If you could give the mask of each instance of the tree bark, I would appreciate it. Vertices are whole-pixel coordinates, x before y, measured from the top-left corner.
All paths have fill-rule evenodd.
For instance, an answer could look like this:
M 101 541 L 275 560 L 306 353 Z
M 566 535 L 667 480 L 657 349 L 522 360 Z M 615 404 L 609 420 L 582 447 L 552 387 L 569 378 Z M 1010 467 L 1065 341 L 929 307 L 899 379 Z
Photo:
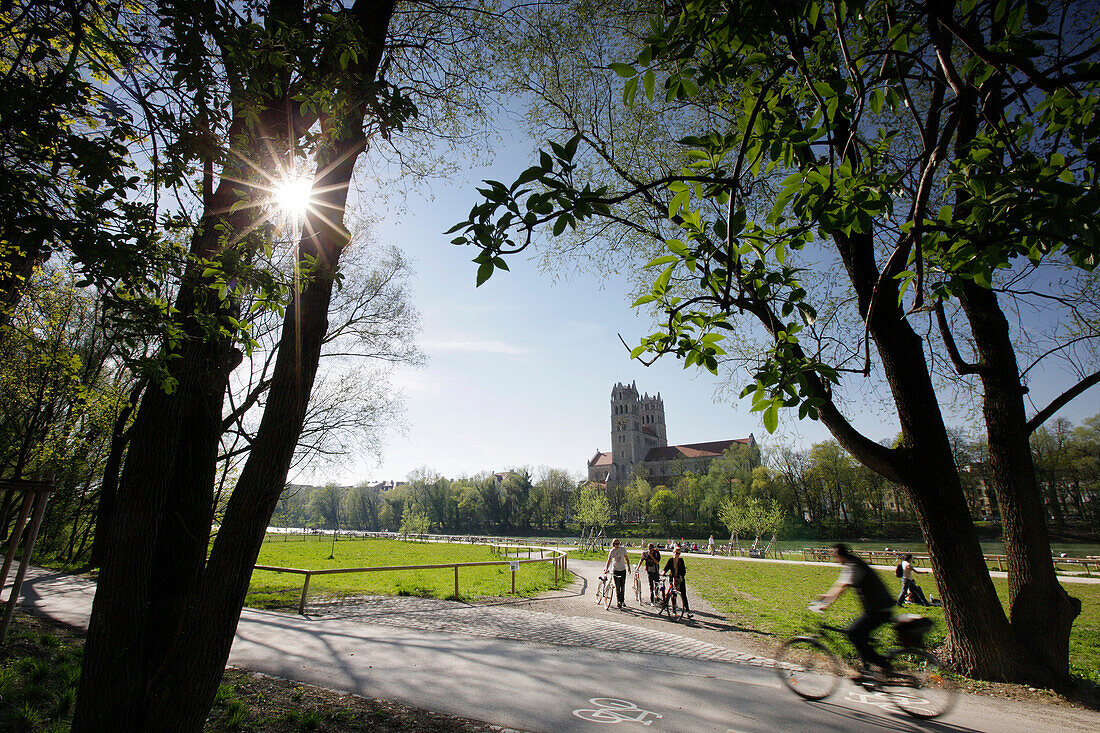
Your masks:
M 311 274 L 304 292 L 296 294 L 286 312 L 276 365 L 260 427 L 207 561 L 217 441 L 221 433 L 222 403 L 229 374 L 239 358 L 229 341 L 191 331 L 171 369 L 179 384 L 172 394 L 150 389 L 138 410 L 103 569 L 93 608 L 73 731 L 201 731 L 223 672 L 253 567 L 296 448 L 327 325 L 327 314 L 338 258 L 348 238 L 341 222 L 355 159 L 365 146 L 362 127 L 368 89 L 343 90 L 359 101 L 345 107 L 342 119 L 321 121 L 325 134 L 340 131 L 332 148 L 322 148 L 314 187 L 317 213 L 310 215 L 299 252 L 299 266 Z M 355 78 L 359 84 L 376 77 L 394 0 L 356 3 L 352 11 L 365 35 Z M 190 314 L 201 297 L 201 278 L 194 272 L 182 292 L 180 313 Z M 210 209 L 225 212 L 237 193 L 224 177 Z M 253 159 L 262 163 L 263 144 L 255 146 Z M 243 231 L 245 222 L 234 220 L 229 231 Z M 200 239 L 193 248 L 201 253 L 209 243 Z
M 194 585 L 205 558 L 210 526 L 201 519 L 212 516 L 211 488 L 221 423 L 222 401 L 234 360 L 232 344 L 227 338 L 208 336 L 195 311 L 217 317 L 218 299 L 203 291 L 202 265 L 192 265 L 184 279 L 176 304 L 186 336 L 166 366 L 176 385 L 171 394 L 154 386 L 145 391 L 133 424 L 131 441 L 122 473 L 90 620 L 73 730 L 143 730 L 145 682 L 170 645 L 184 609 L 183 600 Z M 225 221 L 230 231 L 244 231 L 248 221 L 242 211 L 221 218 L 208 217 L 192 243 L 192 252 L 199 260 L 216 254 L 220 237 L 215 225 Z M 224 178 L 212 204 L 212 211 L 228 211 L 235 200 L 249 193 L 245 183 L 230 181 L 231 176 Z M 245 160 L 264 160 L 252 151 L 241 151 Z M 242 169 L 239 181 L 250 180 Z
M 123 457 L 129 440 L 129 432 L 126 427 L 142 393 L 146 385 L 145 380 L 141 380 L 131 389 L 127 406 L 122 409 L 116 417 L 112 430 L 110 447 L 102 479 L 99 500 L 97 504 L 91 554 L 86 568 L 100 568 L 106 557 L 107 538 L 117 502 L 117 493 Z
M 1008 566 L 1010 618 L 1013 633 L 1029 651 L 1034 661 L 1045 668 L 1046 681 L 1055 686 L 1069 685 L 1068 643 L 1072 625 L 1081 610 L 1081 600 L 1069 596 L 1057 579 L 1053 566 L 1042 498 L 1032 459 L 1023 398 L 1025 391 L 1021 383 L 1008 323 L 993 291 L 968 281 L 963 283 L 959 298 L 970 325 L 979 357 L 979 374 L 984 390 L 983 411 L 987 428 L 989 451 L 988 477 L 1000 507 Z
M 923 350 L 923 342 L 903 316 L 894 279 L 880 281 L 870 235 L 837 235 L 833 238 L 856 291 L 860 310 L 880 357 L 901 425 L 902 443 L 891 455 L 889 470 L 907 490 L 916 511 L 944 603 L 945 617 L 949 633 L 946 655 L 952 667 L 971 677 L 1016 681 L 1026 680 L 1030 671 L 1022 648 L 1016 643 L 986 567 L 974 525 L 971 520 Z M 864 454 L 865 442 L 850 439 L 850 427 L 831 405 L 821 413 L 823 421 L 841 444 L 867 465 L 883 456 L 879 451 Z M 871 308 L 876 283 L 883 291 Z

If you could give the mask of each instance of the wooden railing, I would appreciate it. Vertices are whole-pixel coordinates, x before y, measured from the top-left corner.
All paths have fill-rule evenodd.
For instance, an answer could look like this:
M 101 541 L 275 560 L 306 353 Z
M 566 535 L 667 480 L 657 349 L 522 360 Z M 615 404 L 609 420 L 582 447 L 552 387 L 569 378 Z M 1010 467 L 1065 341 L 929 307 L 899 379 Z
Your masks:
M 1060 557 L 1056 556 L 1051 558 L 1056 570 L 1060 570 L 1059 566 L 1075 566 L 1083 569 L 1086 575 L 1091 576 L 1090 565 L 1100 573 L 1100 557 Z M 871 564 L 884 564 L 891 565 L 900 561 L 900 556 L 905 553 L 892 551 L 859 551 L 859 554 Z M 803 548 L 804 559 L 825 562 L 832 560 L 832 548 Z M 1007 555 L 1002 554 L 984 554 L 984 559 L 987 565 L 994 566 L 1000 571 L 1005 571 L 1008 563 Z M 915 566 L 919 567 L 930 562 L 928 553 L 912 553 L 912 561 Z
M 459 568 L 500 565 L 511 565 L 511 592 L 515 594 L 515 578 L 518 565 L 530 563 L 549 562 L 553 563 L 556 584 L 560 577 L 566 577 L 568 558 L 566 553 L 554 548 L 537 546 L 492 544 L 493 551 L 498 554 L 509 549 L 519 552 L 527 552 L 527 559 L 508 559 L 492 561 L 419 565 L 384 566 L 357 568 L 339 568 L 312 570 L 262 565 L 255 565 L 254 569 L 281 573 L 300 574 L 305 576 L 298 609 L 298 614 L 304 614 L 310 581 L 313 576 L 334 574 L 454 568 L 455 598 L 459 597 Z M 539 552 L 540 558 L 530 557 L 535 551 Z M 549 558 L 545 553 L 553 553 Z

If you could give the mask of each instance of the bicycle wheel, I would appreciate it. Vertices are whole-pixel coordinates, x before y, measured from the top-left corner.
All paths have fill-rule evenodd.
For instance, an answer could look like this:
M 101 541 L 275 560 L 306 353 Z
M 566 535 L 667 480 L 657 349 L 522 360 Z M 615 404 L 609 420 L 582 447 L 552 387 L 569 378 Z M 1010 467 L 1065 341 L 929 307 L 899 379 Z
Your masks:
M 776 671 L 783 684 L 797 695 L 810 700 L 820 700 L 830 695 L 836 688 L 842 668 L 842 664 L 838 657 L 819 641 L 811 637 L 795 637 L 783 643 L 776 653 Z
M 605 602 L 609 584 L 606 579 L 602 579 L 598 584 L 595 595 L 595 600 L 598 605 Z
M 674 621 L 680 620 L 683 614 L 683 608 L 680 602 L 678 592 L 674 589 L 670 589 L 669 618 Z
M 924 719 L 934 718 L 944 714 L 954 705 L 956 685 L 943 669 L 939 661 L 933 654 L 921 649 L 897 649 L 890 652 L 888 656 L 894 669 L 887 677 L 882 689 L 888 694 L 895 705 L 911 716 Z
M 639 576 L 636 573 L 633 578 L 633 584 L 634 592 L 636 597 L 636 601 L 640 604 L 642 600 L 642 595 L 641 584 Z

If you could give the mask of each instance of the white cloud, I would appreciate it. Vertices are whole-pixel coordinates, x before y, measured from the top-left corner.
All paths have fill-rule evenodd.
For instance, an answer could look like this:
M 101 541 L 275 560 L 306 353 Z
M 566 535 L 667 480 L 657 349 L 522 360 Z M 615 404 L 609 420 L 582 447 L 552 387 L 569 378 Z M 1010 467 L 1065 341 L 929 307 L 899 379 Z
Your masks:
M 484 354 L 500 355 L 517 357 L 530 354 L 533 350 L 498 340 L 472 339 L 450 339 L 446 340 L 424 342 L 420 345 L 427 353 L 442 352 Z

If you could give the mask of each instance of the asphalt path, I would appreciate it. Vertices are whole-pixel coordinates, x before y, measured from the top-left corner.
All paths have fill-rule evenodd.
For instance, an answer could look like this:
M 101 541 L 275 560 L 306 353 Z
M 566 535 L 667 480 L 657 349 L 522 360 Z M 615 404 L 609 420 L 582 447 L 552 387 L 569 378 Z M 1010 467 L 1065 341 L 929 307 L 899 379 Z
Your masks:
M 307 617 L 246 609 L 242 614 L 229 663 L 235 666 L 344 692 L 393 701 L 526 731 L 606 731 L 610 725 L 641 731 L 718 731 L 722 733 L 774 733 L 778 731 L 1100 731 L 1100 715 L 1087 711 L 961 694 L 955 710 L 939 721 L 919 722 L 896 710 L 880 693 L 867 693 L 845 681 L 828 701 L 809 704 L 783 689 L 765 660 L 735 663 L 451 633 L 340 619 Z M 31 569 L 23 588 L 22 605 L 28 610 L 81 628 L 86 624 L 95 585 L 87 579 Z

